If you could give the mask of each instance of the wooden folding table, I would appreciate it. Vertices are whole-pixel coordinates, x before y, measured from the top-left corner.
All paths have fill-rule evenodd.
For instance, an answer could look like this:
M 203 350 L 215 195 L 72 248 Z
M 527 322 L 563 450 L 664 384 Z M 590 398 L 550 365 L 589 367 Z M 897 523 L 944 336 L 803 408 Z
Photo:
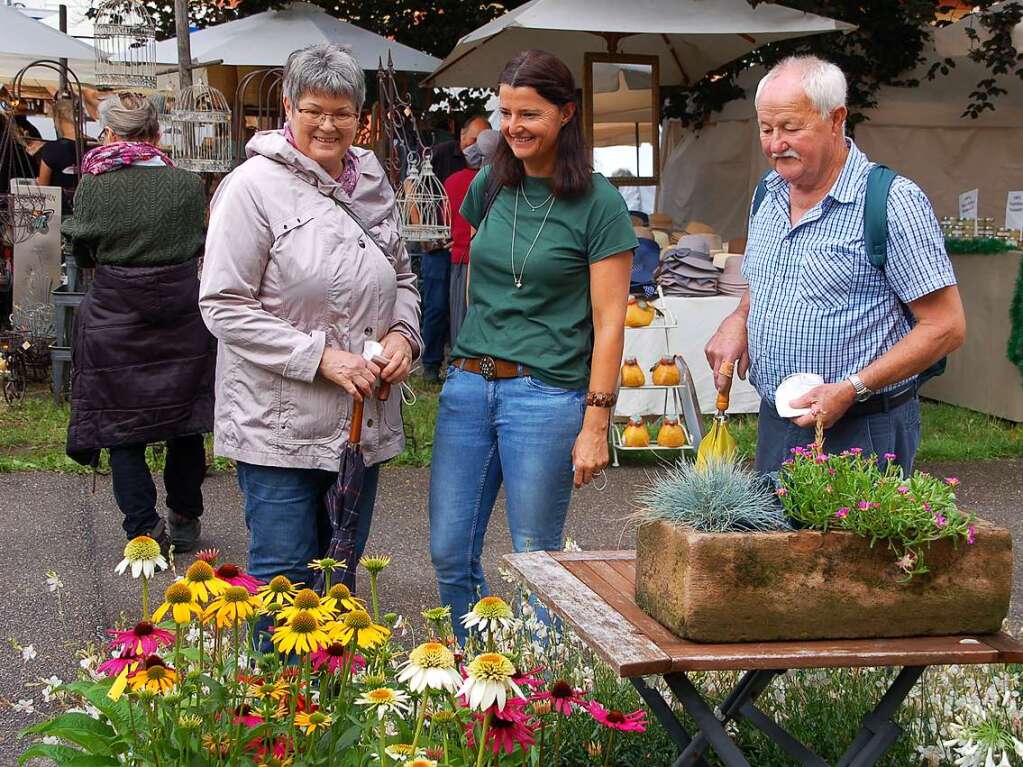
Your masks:
M 791 735 L 755 704 L 773 680 L 791 669 L 858 667 L 895 667 L 901 669 L 874 709 L 863 718 L 858 734 L 834 767 L 869 767 L 876 764 L 902 733 L 892 718 L 926 668 L 933 665 L 1023 663 L 1023 645 L 1006 635 L 718 644 L 695 643 L 678 638 L 646 614 L 634 602 L 635 551 L 604 551 L 600 552 L 536 552 L 506 555 L 505 559 L 533 594 L 564 620 L 620 677 L 629 679 L 681 752 L 673 765 L 707 765 L 701 754 L 711 747 L 726 767 L 750 767 L 750 763 L 726 731 L 727 722 L 745 720 L 780 746 L 796 762 L 807 767 L 830 767 L 826 762 Z M 689 677 L 690 672 L 723 670 L 746 672 L 717 710 L 700 693 Z M 660 675 L 698 729 L 691 736 L 662 695 L 646 683 L 642 677 Z

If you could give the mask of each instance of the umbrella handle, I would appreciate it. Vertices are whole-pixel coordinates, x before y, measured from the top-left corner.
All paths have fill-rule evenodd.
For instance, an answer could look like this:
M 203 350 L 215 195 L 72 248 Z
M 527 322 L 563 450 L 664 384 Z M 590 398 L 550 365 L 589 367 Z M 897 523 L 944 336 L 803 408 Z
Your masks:
M 734 362 L 723 362 L 718 371 L 721 376 L 725 377 L 725 384 L 723 390 L 718 392 L 716 404 L 716 408 L 719 413 L 723 413 L 728 409 L 734 366 Z
M 384 402 L 388 400 L 391 392 L 391 383 L 384 381 L 382 381 L 378 389 L 377 398 L 379 401 Z
M 361 439 L 361 433 L 364 409 L 364 399 L 358 399 L 353 401 L 353 406 L 351 414 L 351 424 L 349 438 L 349 444 L 354 445 L 358 445 Z

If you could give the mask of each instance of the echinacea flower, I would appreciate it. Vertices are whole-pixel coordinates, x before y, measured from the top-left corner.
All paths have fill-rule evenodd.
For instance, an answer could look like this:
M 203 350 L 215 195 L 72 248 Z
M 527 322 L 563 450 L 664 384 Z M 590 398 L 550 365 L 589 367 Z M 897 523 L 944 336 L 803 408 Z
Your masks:
M 858 456 L 862 454 L 863 453 L 863 449 L 858 447 L 855 447 L 850 449 L 850 454 L 854 456 Z
M 424 757 L 418 757 L 412 760 L 404 762 L 403 767 L 437 767 L 438 763 L 437 761 Z
M 336 614 L 333 603 L 323 599 L 312 589 L 305 588 L 298 591 L 292 600 L 292 604 L 280 610 L 279 617 L 283 620 L 289 620 L 291 616 L 299 612 L 304 611 L 312 613 L 322 622 L 332 620 Z
M 209 564 L 215 567 L 220 555 L 219 549 L 214 548 L 213 548 L 199 550 L 195 555 L 195 559 L 207 562 Z
M 310 569 L 321 571 L 327 573 L 332 573 L 336 570 L 341 569 L 346 567 L 346 561 L 328 557 L 325 557 L 313 560 L 308 565 Z
M 513 615 L 511 608 L 505 600 L 497 596 L 486 596 L 476 602 L 471 611 L 462 616 L 462 624 L 467 629 L 475 628 L 480 631 L 487 631 L 494 632 L 498 630 L 507 630 L 518 624 Z
M 485 713 L 474 713 L 473 717 L 478 721 L 482 721 L 487 713 L 491 714 L 490 722 L 486 737 L 486 745 L 495 755 L 503 751 L 507 754 L 511 754 L 517 745 L 524 753 L 535 745 L 533 725 L 524 709 L 526 701 L 520 698 L 508 699 L 503 709 L 495 709 Z M 467 728 L 467 737 L 469 748 L 475 748 L 475 727 L 470 724 Z
M 229 585 L 217 577 L 214 568 L 208 563 L 202 560 L 197 560 L 188 567 L 183 580 L 191 590 L 197 601 L 205 604 L 211 597 L 220 596 Z
M 335 606 L 348 610 L 364 609 L 366 603 L 353 595 L 347 585 L 343 583 L 335 583 L 327 592 L 325 599 L 329 599 L 334 600 Z
M 285 576 L 279 575 L 273 578 L 265 585 L 261 587 L 258 593 L 264 609 L 269 609 L 273 606 L 282 607 L 292 604 L 297 588 L 301 587 L 302 583 L 294 584 Z
M 425 750 L 422 748 L 415 748 L 411 743 L 396 743 L 386 746 L 385 750 L 385 754 L 393 760 L 403 762 L 415 758 L 425 758 Z
M 252 728 L 259 726 L 264 722 L 263 718 L 253 713 L 251 707 L 246 704 L 242 704 L 233 711 L 232 723 L 244 725 L 245 727 Z
M 224 628 L 237 625 L 255 615 L 260 603 L 249 591 L 246 587 L 238 585 L 231 585 L 207 606 L 202 617 L 204 623 L 214 620 L 218 628 Z
M 124 557 L 114 570 L 118 574 L 123 574 L 130 566 L 131 572 L 131 577 L 136 579 L 142 576 L 150 580 L 157 571 L 167 569 L 168 565 L 160 550 L 159 542 L 149 536 L 143 535 L 129 540 L 124 549 Z
M 123 652 L 118 656 L 114 657 L 100 664 L 97 668 L 97 672 L 113 677 L 117 677 L 126 671 L 133 671 L 143 660 L 145 656 L 136 655 L 129 652 Z
M 120 631 L 111 629 L 106 632 L 113 636 L 111 647 L 115 649 L 121 649 L 135 655 L 147 656 L 157 652 L 160 647 L 173 643 L 175 635 L 166 630 L 159 628 L 149 621 L 142 621 L 131 629 Z
M 574 707 L 584 705 L 581 695 L 581 691 L 573 688 L 571 684 L 563 679 L 558 679 L 547 691 L 532 695 L 532 701 L 549 701 L 553 710 L 567 717 L 573 713 Z
M 515 669 L 510 660 L 500 653 L 493 652 L 479 654 L 467 667 L 467 676 L 455 694 L 466 698 L 468 707 L 477 710 L 485 710 L 496 704 L 499 711 L 503 709 L 510 694 L 516 697 L 524 697 L 520 689 L 513 680 Z
M 251 698 L 258 700 L 271 700 L 277 702 L 284 700 L 288 693 L 288 683 L 282 678 L 278 678 L 271 681 L 264 681 L 258 680 L 249 684 L 247 688 L 247 695 Z
M 302 655 L 312 652 L 329 644 L 330 640 L 317 617 L 313 613 L 306 611 L 298 611 L 284 624 L 276 627 L 271 636 L 272 642 L 277 650 L 282 653 L 292 652 Z
M 185 624 L 191 622 L 193 615 L 200 618 L 202 614 L 202 608 L 197 601 L 192 588 L 182 579 L 169 585 L 164 592 L 165 601 L 156 610 L 153 615 L 153 621 L 161 621 L 169 610 L 172 618 L 176 624 Z
M 177 672 L 166 664 L 161 658 L 155 655 L 149 655 L 142 664 L 128 679 L 128 683 L 132 690 L 137 692 L 142 690 L 159 694 L 165 694 L 173 688 L 177 680 Z
M 418 646 L 410 652 L 409 657 L 397 675 L 397 681 L 407 684 L 413 692 L 420 693 L 427 689 L 442 690 L 452 693 L 462 684 L 462 677 L 457 669 L 453 653 L 445 646 L 438 642 L 426 642 Z
M 337 622 L 335 633 L 335 638 L 346 646 L 354 642 L 359 648 L 371 649 L 383 643 L 389 637 L 391 632 L 386 626 L 374 623 L 371 616 L 365 610 L 359 609 L 344 614 Z
M 216 568 L 215 575 L 221 580 L 231 585 L 244 587 L 250 594 L 254 595 L 258 594 L 260 587 L 263 585 L 261 581 L 246 573 L 237 566 L 230 563 L 225 563 Z
M 306 735 L 310 735 L 319 730 L 324 730 L 330 727 L 332 719 L 329 715 L 319 710 L 309 712 L 302 712 L 295 715 L 294 722 L 296 726 L 303 730 Z
M 346 645 L 339 642 L 334 642 L 313 652 L 310 657 L 314 671 L 319 671 L 324 665 L 329 673 L 342 673 L 347 660 L 350 674 L 359 673 L 366 667 L 366 659 L 357 654 L 351 655 L 346 651 Z
M 408 694 L 389 687 L 377 687 L 362 694 L 355 702 L 375 710 L 379 721 L 389 714 L 398 714 L 408 712 Z
M 607 710 L 598 701 L 591 701 L 587 708 L 592 717 L 603 726 L 622 732 L 644 732 L 646 728 L 645 712 L 641 709 L 628 714 L 615 710 Z
M 360 565 L 366 569 L 371 574 L 378 574 L 391 563 L 391 557 L 384 555 L 363 555 L 360 560 Z

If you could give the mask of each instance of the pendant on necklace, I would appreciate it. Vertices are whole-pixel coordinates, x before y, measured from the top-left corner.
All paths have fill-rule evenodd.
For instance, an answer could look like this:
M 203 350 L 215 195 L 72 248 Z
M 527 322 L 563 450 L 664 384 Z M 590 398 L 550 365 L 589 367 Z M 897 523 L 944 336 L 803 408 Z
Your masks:
M 515 280 L 515 285 L 517 289 L 522 287 L 522 283 L 521 280 Z

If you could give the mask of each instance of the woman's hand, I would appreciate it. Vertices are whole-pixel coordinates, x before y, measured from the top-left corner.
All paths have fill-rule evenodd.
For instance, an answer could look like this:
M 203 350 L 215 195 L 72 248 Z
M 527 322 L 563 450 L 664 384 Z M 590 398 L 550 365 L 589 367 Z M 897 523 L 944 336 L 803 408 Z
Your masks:
M 411 371 L 412 359 L 412 348 L 408 338 L 396 331 L 391 331 L 381 339 L 381 343 L 384 348 L 382 355 L 389 359 L 389 363 L 382 369 L 381 374 L 383 381 L 393 384 L 399 384 L 405 380 Z
M 325 347 L 320 361 L 319 372 L 325 378 L 343 388 L 356 400 L 360 400 L 371 395 L 372 389 L 377 377 L 380 373 L 380 367 L 373 362 L 369 361 L 358 355 L 330 347 Z
M 605 418 L 603 426 L 589 424 L 585 422 L 573 446 L 572 454 L 574 473 L 573 481 L 576 489 L 591 482 L 594 476 L 606 467 L 609 462 L 609 451 L 607 435 L 607 423 Z

